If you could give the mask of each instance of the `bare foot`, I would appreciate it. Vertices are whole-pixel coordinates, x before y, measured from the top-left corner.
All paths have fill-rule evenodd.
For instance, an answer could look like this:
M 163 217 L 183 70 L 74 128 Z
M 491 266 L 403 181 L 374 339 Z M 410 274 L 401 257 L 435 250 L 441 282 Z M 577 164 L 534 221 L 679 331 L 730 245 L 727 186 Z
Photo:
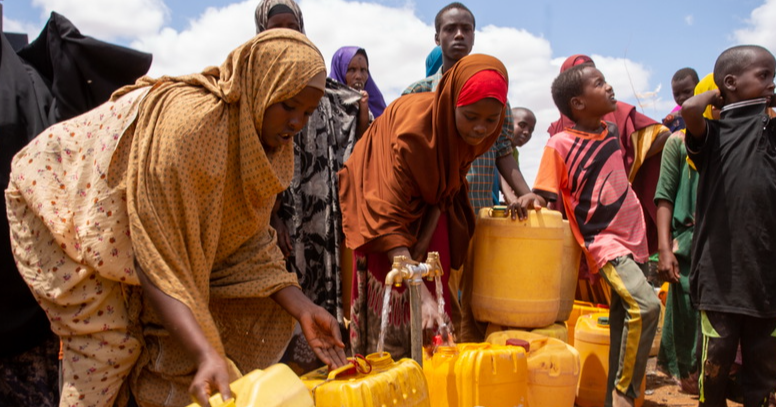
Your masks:
M 613 397 L 613 401 L 612 406 L 615 407 L 634 407 L 634 400 L 626 395 L 621 393 L 615 389 L 612 393 Z

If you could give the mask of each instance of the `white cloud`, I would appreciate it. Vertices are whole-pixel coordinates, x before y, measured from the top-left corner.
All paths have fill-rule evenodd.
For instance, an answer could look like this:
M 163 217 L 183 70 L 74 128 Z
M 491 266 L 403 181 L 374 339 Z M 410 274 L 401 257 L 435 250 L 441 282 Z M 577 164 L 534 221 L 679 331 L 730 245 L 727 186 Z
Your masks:
M 181 31 L 165 26 L 170 12 L 161 0 L 33 0 L 34 4 L 46 12 L 54 9 L 72 20 L 84 34 L 107 40 L 121 36 L 133 47 L 154 54 L 151 76 L 176 75 L 198 72 L 207 66 L 221 64 L 229 52 L 255 34 L 253 12 L 259 0 L 248 0 L 221 7 L 210 7 Z M 328 67 L 332 55 L 340 46 L 353 45 L 364 47 L 369 55 L 370 69 L 387 102 L 396 98 L 407 85 L 423 77 L 425 58 L 434 45 L 434 26 L 424 22 L 416 15 L 414 3 L 407 2 L 401 7 L 391 7 L 380 4 L 339 0 L 300 0 L 300 6 L 304 14 L 307 34 L 320 49 Z M 559 115 L 550 97 L 550 86 L 566 56 L 554 56 L 549 40 L 522 30 L 489 25 L 476 32 L 474 52 L 491 54 L 504 61 L 510 76 L 510 100 L 513 106 L 526 106 L 536 113 L 538 121 L 533 140 L 521 150 L 521 166 L 529 183 L 533 183 L 543 147 L 547 139 L 546 129 Z M 636 104 L 634 94 L 644 94 L 653 90 L 648 67 L 628 59 L 597 55 L 591 55 L 614 88 L 618 98 Z M 660 117 L 673 106 L 664 107 L 665 102 L 657 100 L 642 101 L 648 115 Z
M 249 0 L 219 8 L 209 8 L 197 19 L 190 22 L 188 27 L 180 32 L 168 27 L 151 35 L 140 36 L 131 43 L 131 47 L 152 53 L 154 60 L 149 74 L 153 76 L 187 74 L 197 72 L 208 66 L 221 64 L 232 50 L 252 37 L 255 33 L 253 18 L 253 12 L 257 3 L 255 0 Z
M 747 21 L 748 27 L 735 31 L 733 35 L 738 44 L 755 44 L 763 46 L 771 50 L 776 50 L 776 27 L 773 23 L 776 19 L 776 0 L 766 0 L 763 5 L 754 9 L 751 13 L 750 17 Z
M 168 19 L 169 11 L 162 0 L 32 0 L 32 4 L 41 9 L 41 18 L 47 19 L 51 11 L 55 11 L 71 20 L 82 32 L 103 40 L 112 40 L 118 38 L 131 38 L 156 33 Z
M 3 16 L 3 31 L 11 33 L 23 33 L 28 35 L 28 41 L 31 41 L 37 37 L 43 27 L 39 24 L 37 24 L 30 22 L 26 22 L 9 19 Z
M 694 16 L 692 15 L 688 15 L 685 17 L 685 21 L 687 25 L 692 26 L 694 23 Z

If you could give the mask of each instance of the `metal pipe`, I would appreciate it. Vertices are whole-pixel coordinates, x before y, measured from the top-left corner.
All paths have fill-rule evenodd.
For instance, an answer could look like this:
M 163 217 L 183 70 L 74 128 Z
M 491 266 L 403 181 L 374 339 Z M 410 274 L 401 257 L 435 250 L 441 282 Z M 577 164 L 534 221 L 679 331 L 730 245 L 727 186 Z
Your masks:
M 411 356 L 421 367 L 423 364 L 422 351 L 422 318 L 421 309 L 420 286 L 419 284 L 409 284 L 410 296 L 411 328 Z
M 429 269 L 428 265 L 421 263 L 417 265 L 406 265 L 405 268 L 409 273 L 409 278 L 405 279 L 410 291 L 411 335 L 411 356 L 421 367 L 423 362 L 422 335 L 422 317 L 421 304 L 422 300 L 420 290 L 423 283 L 423 277 L 428 273 Z

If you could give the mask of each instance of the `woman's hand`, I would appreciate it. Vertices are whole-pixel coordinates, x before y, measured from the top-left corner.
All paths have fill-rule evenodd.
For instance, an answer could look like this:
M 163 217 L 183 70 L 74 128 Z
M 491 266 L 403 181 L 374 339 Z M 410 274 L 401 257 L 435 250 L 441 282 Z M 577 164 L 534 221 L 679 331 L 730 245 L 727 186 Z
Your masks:
M 446 314 L 440 314 L 438 311 L 438 302 L 430 292 L 424 283 L 420 283 L 421 299 L 422 329 L 432 329 L 438 326 L 442 326 L 447 324 L 446 318 Z
M 276 213 L 272 213 L 270 220 L 270 225 L 276 230 L 277 238 L 277 243 L 283 254 L 284 258 L 287 258 L 291 253 L 293 249 L 293 245 L 287 228 L 285 224 Z
M 332 368 L 336 368 L 345 364 L 347 360 L 343 350 L 345 345 L 342 341 L 337 320 L 323 308 L 315 304 L 296 286 L 288 286 L 272 294 L 271 298 L 275 301 L 300 323 L 301 328 L 306 339 L 316 355 L 320 360 Z
M 233 396 L 229 387 L 229 380 L 227 364 L 222 357 L 213 351 L 204 355 L 198 365 L 197 371 L 189 388 L 189 392 L 196 400 L 199 405 L 206 407 L 210 406 L 208 398 L 217 392 L 220 393 L 223 400 L 227 400 Z
M 343 350 L 345 345 L 342 341 L 338 322 L 333 316 L 320 306 L 313 306 L 308 310 L 302 312 L 298 319 L 306 339 L 308 343 L 318 358 L 332 369 L 340 367 L 348 362 Z
M 536 194 L 529 192 L 519 197 L 517 201 L 509 204 L 508 207 L 508 213 L 511 213 L 512 220 L 518 219 L 522 221 L 527 219 L 528 215 L 528 210 L 532 209 L 535 210 L 539 210 L 544 206 L 546 206 L 546 202 L 543 198 Z
M 678 262 L 673 252 L 667 249 L 661 249 L 658 253 L 659 257 L 658 266 L 658 274 L 662 280 L 672 283 L 678 283 L 680 275 Z

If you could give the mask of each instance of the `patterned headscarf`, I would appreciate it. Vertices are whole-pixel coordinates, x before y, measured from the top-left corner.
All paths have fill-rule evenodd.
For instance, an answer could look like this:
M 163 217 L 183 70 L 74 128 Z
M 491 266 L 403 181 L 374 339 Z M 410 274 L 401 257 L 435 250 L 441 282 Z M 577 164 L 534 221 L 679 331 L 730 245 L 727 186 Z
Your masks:
M 275 6 L 284 5 L 290 9 L 297 20 L 300 28 L 300 32 L 304 34 L 305 33 L 303 16 L 301 10 L 298 5 L 294 0 L 262 0 L 255 9 L 255 25 L 257 34 L 266 30 L 270 12 Z
M 368 64 L 368 58 L 365 51 L 361 48 L 353 46 L 340 47 L 332 57 L 331 66 L 330 77 L 346 85 L 346 72 L 351 61 L 359 50 L 363 50 L 363 54 L 366 59 Z M 374 81 L 371 71 L 370 70 L 368 78 L 364 86 L 364 90 L 369 94 L 369 108 L 375 118 L 379 117 L 383 112 L 386 106 L 385 101 L 381 92 Z

